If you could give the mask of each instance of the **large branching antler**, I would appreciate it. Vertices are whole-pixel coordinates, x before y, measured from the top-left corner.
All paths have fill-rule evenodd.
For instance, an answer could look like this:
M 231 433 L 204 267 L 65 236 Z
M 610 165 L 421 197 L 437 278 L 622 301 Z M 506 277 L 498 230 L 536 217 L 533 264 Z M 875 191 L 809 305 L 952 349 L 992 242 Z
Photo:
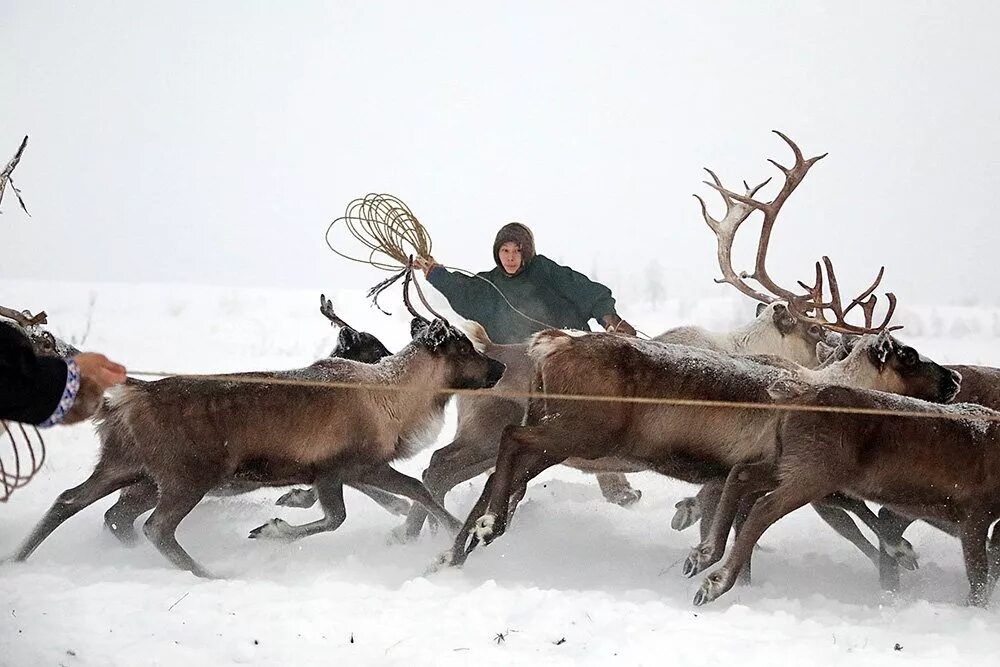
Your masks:
M 719 222 L 708 216 L 704 202 L 700 199 L 704 218 L 718 238 L 718 255 L 724 278 L 720 281 L 734 285 L 742 292 L 762 301 L 769 302 L 777 298 L 786 301 L 790 312 L 800 321 L 817 324 L 842 333 L 871 333 L 885 330 L 895 309 L 896 299 L 892 293 L 886 293 L 889 304 L 887 315 L 880 326 L 872 328 L 872 319 L 877 298 L 873 294 L 884 273 L 884 266 L 871 286 L 844 308 L 832 263 L 828 257 L 823 256 L 823 266 L 818 261 L 813 285 L 798 283 L 806 292 L 801 294 L 790 291 L 780 286 L 769 276 L 766 266 L 767 253 L 775 221 L 784 203 L 802 181 L 812 166 L 828 154 L 824 154 L 806 159 L 797 145 L 782 132 L 774 130 L 793 151 L 795 161 L 793 167 L 786 167 L 774 160 L 768 159 L 784 174 L 784 183 L 777 195 L 769 202 L 761 202 L 753 197 L 766 182 L 754 188 L 747 187 L 747 193 L 742 195 L 725 188 L 713 172 L 709 171 L 714 183 L 704 182 L 721 194 L 727 206 L 726 216 Z M 731 265 L 731 248 L 737 229 L 753 212 L 760 210 L 764 215 L 753 272 L 736 274 Z M 860 307 L 865 316 L 865 326 L 861 327 L 847 323 L 845 317 L 854 307 Z M 771 294 L 767 296 L 742 282 L 747 278 L 753 279 Z M 826 270 L 831 297 L 829 301 L 824 301 L 823 267 Z M 835 319 L 831 322 L 823 315 L 826 310 L 832 311 Z
M 715 283 L 728 283 L 752 298 L 767 303 L 774 301 L 775 297 L 754 289 L 743 280 L 746 276 L 737 274 L 732 265 L 732 246 L 739 227 L 755 210 L 752 206 L 735 201 L 730 197 L 717 176 L 711 169 L 704 169 L 712 178 L 715 184 L 704 182 L 720 191 L 727 209 L 721 221 L 712 218 L 703 199 L 698 194 L 693 195 L 700 203 L 704 220 L 717 236 L 717 256 L 723 275 L 722 279 L 715 279 Z M 747 186 L 747 196 L 751 197 L 771 179 L 767 180 L 753 188 Z

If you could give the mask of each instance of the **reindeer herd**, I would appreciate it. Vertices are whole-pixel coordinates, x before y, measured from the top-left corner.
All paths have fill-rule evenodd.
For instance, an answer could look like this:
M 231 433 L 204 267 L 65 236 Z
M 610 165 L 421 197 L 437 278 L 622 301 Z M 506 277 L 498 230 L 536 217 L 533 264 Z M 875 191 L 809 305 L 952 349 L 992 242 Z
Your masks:
M 817 263 L 814 283 L 798 293 L 780 287 L 766 272 L 766 254 L 773 226 L 781 207 L 820 156 L 806 160 L 794 142 L 778 133 L 794 152 L 795 164 L 783 171 L 783 187 L 769 203 L 754 198 L 766 182 L 736 194 L 708 171 L 727 208 L 722 220 L 713 219 L 700 199 L 704 219 L 717 237 L 722 280 L 760 302 L 756 319 L 729 333 L 679 326 L 649 341 L 613 333 L 541 331 L 523 345 L 495 345 L 475 322 L 461 331 L 442 318 L 425 319 L 409 303 L 407 273 L 403 299 L 413 316 L 410 343 L 393 355 L 373 336 L 347 326 L 321 296 L 321 313 L 341 327 L 333 354 L 301 370 L 130 381 L 110 391 L 96 417 L 101 456 L 88 480 L 61 493 L 15 555 L 23 561 L 67 518 L 119 489 L 119 499 L 105 514 L 105 525 L 124 543 L 134 542 L 137 517 L 152 509 L 142 531 L 175 566 L 205 577 L 209 573 L 176 541 L 175 528 L 206 494 L 231 494 L 267 486 L 310 485 L 282 495 L 277 504 L 304 508 L 318 501 L 324 518 L 297 526 L 276 518 L 250 532 L 250 537 L 292 540 L 339 528 L 346 517 L 342 486 L 354 486 L 393 512 L 407 515 L 394 537 L 415 540 L 428 517 L 456 537 L 436 566 L 457 566 L 505 533 L 530 480 L 554 465 L 567 465 L 596 475 L 606 500 L 625 506 L 641 499 L 624 474 L 648 470 L 703 486 L 696 497 L 679 500 L 671 525 L 679 531 L 700 522 L 700 539 L 683 566 L 690 577 L 722 561 L 731 529 L 736 538 L 724 563 L 705 578 L 693 601 L 703 605 L 750 578 L 750 559 L 760 534 L 788 513 L 807 504 L 876 565 L 883 588 L 898 587 L 898 567 L 915 568 L 915 552 L 902 534 L 912 521 L 922 520 L 959 538 L 970 585 L 968 603 L 986 606 L 1000 572 L 1000 467 L 1000 379 L 1000 370 L 975 366 L 943 367 L 895 338 L 889 325 L 896 303 L 892 294 L 883 323 L 872 325 L 880 274 L 869 288 L 844 306 L 831 261 Z M 450 393 L 457 393 L 458 428 L 450 444 L 434 452 L 421 482 L 390 466 L 436 440 Z M 765 216 L 753 273 L 737 273 L 730 252 L 737 230 L 757 210 Z M 481 494 L 464 523 L 444 509 L 451 488 L 492 469 Z M 864 316 L 865 326 L 849 324 L 846 317 L 857 307 Z M 875 545 L 857 528 L 856 517 L 878 537 Z M 877 513 L 865 501 L 881 504 Z

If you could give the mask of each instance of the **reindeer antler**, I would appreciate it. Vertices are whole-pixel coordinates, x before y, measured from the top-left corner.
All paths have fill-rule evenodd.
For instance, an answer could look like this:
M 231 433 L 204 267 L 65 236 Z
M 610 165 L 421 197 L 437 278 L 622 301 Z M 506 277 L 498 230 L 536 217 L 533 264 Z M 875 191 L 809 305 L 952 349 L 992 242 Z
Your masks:
M 412 279 L 413 272 L 412 255 L 410 261 L 404 275 L 403 290 L 403 298 L 405 306 L 412 316 L 426 323 L 428 320 L 418 312 L 416 311 L 411 302 L 409 296 L 409 286 Z
M 320 313 L 326 317 L 331 323 L 331 325 L 335 325 L 346 328 L 352 328 L 334 312 L 331 300 L 327 299 L 324 294 L 320 294 Z
M 716 220 L 709 215 L 705 201 L 698 195 L 693 195 L 700 203 L 704 220 L 717 236 L 717 257 L 724 277 L 720 279 L 715 279 L 715 283 L 729 283 L 745 294 L 757 300 L 767 303 L 774 301 L 775 297 L 757 291 L 742 280 L 743 276 L 738 275 L 732 267 L 732 245 L 739 227 L 755 209 L 749 205 L 733 201 L 717 176 L 711 169 L 704 169 L 712 178 L 715 184 L 704 182 L 719 191 L 726 206 L 726 212 L 721 220 Z M 753 188 L 744 183 L 747 190 L 747 196 L 751 197 L 772 179 L 767 180 Z
M 742 292 L 760 301 L 771 302 L 776 297 L 786 301 L 790 312 L 801 321 L 820 325 L 842 333 L 871 333 L 885 330 L 896 306 L 896 297 L 888 292 L 889 309 L 883 322 L 878 328 L 870 326 L 877 298 L 872 294 L 882 279 L 884 267 L 880 270 L 873 284 L 844 309 L 832 263 L 828 257 L 823 256 L 823 266 L 817 261 L 814 284 L 810 286 L 800 281 L 799 285 L 806 290 L 806 294 L 797 294 L 778 285 L 769 275 L 766 268 L 766 258 L 774 223 L 784 203 L 802 181 L 812 166 L 827 154 L 805 159 L 799 147 L 782 132 L 774 130 L 793 150 L 795 161 L 793 167 L 786 167 L 771 159 L 767 159 L 784 174 L 783 187 L 770 202 L 762 202 L 754 198 L 755 194 L 768 180 L 753 189 L 746 185 L 747 193 L 742 195 L 725 188 L 713 172 L 707 169 L 714 182 L 704 182 L 719 192 L 726 203 L 727 211 L 722 221 L 716 221 L 708 215 L 704 202 L 699 198 L 704 218 L 718 238 L 718 257 L 724 278 L 715 282 L 725 282 L 733 285 Z M 753 273 L 736 273 L 731 266 L 731 248 L 737 229 L 755 209 L 761 211 L 764 216 Z M 863 328 L 845 322 L 845 317 L 855 306 L 860 306 L 865 315 L 866 323 Z M 831 301 L 823 301 L 823 267 L 825 267 L 831 294 Z M 753 279 L 774 296 L 761 293 L 742 281 L 747 278 Z M 825 319 L 823 310 L 831 310 L 836 318 L 833 322 Z
M 25 327 L 43 324 L 47 324 L 47 315 L 44 310 L 35 315 L 31 315 L 30 311 L 17 311 L 13 309 L 2 306 L 0 306 L 0 316 L 6 317 L 14 321 L 21 326 Z

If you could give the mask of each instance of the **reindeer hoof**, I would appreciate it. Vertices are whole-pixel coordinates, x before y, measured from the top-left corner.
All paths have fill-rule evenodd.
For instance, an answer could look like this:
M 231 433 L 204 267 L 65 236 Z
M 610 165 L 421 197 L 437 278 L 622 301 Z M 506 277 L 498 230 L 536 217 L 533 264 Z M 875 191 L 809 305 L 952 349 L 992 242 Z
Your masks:
M 696 606 L 701 606 L 718 598 L 727 590 L 724 586 L 720 571 L 706 577 L 699 589 L 696 593 L 692 603 Z
M 708 545 L 700 544 L 692 548 L 683 565 L 682 572 L 686 577 L 691 577 L 703 571 L 716 561 L 712 557 L 712 548 Z
M 486 514 L 477 519 L 475 526 L 474 533 L 475 537 L 485 545 L 488 545 L 492 539 L 494 534 L 494 526 L 496 522 L 496 517 L 491 514 Z
M 276 539 L 288 539 L 290 524 L 279 518 L 275 518 L 256 528 L 251 531 L 248 536 L 251 539 L 263 538 Z
M 110 533 L 123 545 L 130 548 L 135 547 L 139 541 L 138 533 L 132 525 L 119 524 L 113 522 L 104 524 Z
M 455 566 L 461 564 L 455 562 L 454 554 L 450 551 L 446 551 L 438 556 L 424 572 L 424 576 L 428 576 L 436 573 L 445 568 Z
M 611 502 L 622 507 L 628 507 L 635 504 L 641 499 L 642 495 L 641 490 L 630 488 L 625 488 L 614 494 L 614 496 L 608 499 Z
M 671 521 L 671 526 L 674 530 L 681 531 L 697 523 L 700 519 L 700 509 L 696 498 L 685 498 L 675 504 L 676 511 Z
M 888 554 L 897 561 L 898 565 L 909 571 L 914 571 L 919 569 L 917 555 L 910 542 L 902 538 L 898 544 L 886 544 L 885 549 Z
M 317 500 L 315 492 L 311 489 L 294 489 L 284 494 L 276 500 L 276 505 L 281 506 L 299 508 L 308 508 L 313 506 Z

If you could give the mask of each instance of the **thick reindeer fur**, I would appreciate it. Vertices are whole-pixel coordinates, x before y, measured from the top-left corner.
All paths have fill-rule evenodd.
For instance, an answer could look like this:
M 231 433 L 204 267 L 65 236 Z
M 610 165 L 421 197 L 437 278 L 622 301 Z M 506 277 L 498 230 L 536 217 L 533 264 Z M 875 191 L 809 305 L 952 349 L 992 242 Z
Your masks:
M 716 599 L 732 586 L 740 569 L 748 561 L 755 542 L 769 526 L 796 508 L 842 490 L 853 496 L 903 508 L 904 513 L 957 524 L 970 584 L 969 604 L 986 605 L 989 595 L 987 547 L 989 525 L 1000 516 L 1000 423 L 981 418 L 1000 418 L 1000 413 L 974 404 L 936 405 L 910 398 L 854 388 L 824 387 L 801 397 L 797 402 L 806 405 L 869 408 L 940 415 L 958 419 L 939 419 L 798 411 L 783 414 L 779 428 L 779 453 L 770 469 L 771 480 L 763 481 L 757 489 L 769 492 L 755 504 L 725 564 L 705 580 L 695 599 L 696 605 Z
M 154 382 L 121 386 L 112 393 L 98 430 L 102 443 L 101 457 L 90 480 L 63 493 L 19 550 L 17 560 L 25 560 L 58 525 L 85 506 L 118 489 L 149 477 L 160 491 L 156 506 L 143 529 L 161 552 L 177 566 L 203 576 L 205 572 L 174 539 L 175 527 L 209 490 L 233 479 L 262 485 L 314 484 L 326 517 L 300 527 L 269 523 L 253 533 L 295 538 L 338 527 L 344 518 L 342 484 L 355 480 L 425 503 L 450 528 L 459 523 L 436 504 L 418 481 L 402 476 L 387 465 L 393 460 L 410 456 L 439 430 L 447 397 L 440 389 L 491 387 L 503 374 L 503 364 L 479 354 L 465 336 L 439 319 L 419 328 L 414 340 L 398 353 L 371 364 L 328 358 L 299 370 L 239 374 L 244 378 L 266 382 L 244 382 L 206 377 L 174 377 Z M 296 380 L 377 385 L 389 390 L 270 383 L 266 380 Z
M 509 426 L 502 437 L 495 471 L 457 539 L 450 560 L 458 564 L 479 541 L 489 542 L 505 530 L 511 496 L 520 495 L 527 481 L 550 466 L 572 457 L 587 459 L 613 457 L 692 482 L 702 483 L 718 476 L 736 464 L 772 458 L 779 413 L 769 410 L 635 403 L 601 403 L 598 410 L 590 402 L 541 397 L 531 402 L 525 427 Z M 528 350 L 545 393 L 676 399 L 710 399 L 720 401 L 770 403 L 769 386 L 779 380 L 796 376 L 785 364 L 774 366 L 769 357 L 728 355 L 714 351 L 598 333 L 573 338 L 551 330 L 535 334 Z M 921 362 L 911 384 L 915 392 L 934 399 L 953 395 L 959 388 L 956 376 L 933 362 Z M 857 346 L 853 354 L 868 354 L 874 347 L 867 344 Z M 825 372 L 835 374 L 848 361 L 841 361 Z

